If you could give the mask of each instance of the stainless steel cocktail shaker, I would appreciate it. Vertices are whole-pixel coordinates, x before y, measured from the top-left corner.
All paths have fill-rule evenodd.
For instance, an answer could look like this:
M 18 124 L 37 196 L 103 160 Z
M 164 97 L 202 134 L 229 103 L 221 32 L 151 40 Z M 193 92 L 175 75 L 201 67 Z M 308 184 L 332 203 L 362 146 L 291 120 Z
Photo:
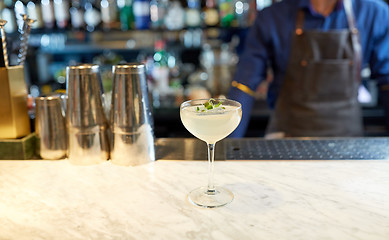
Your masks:
M 153 120 L 148 97 L 147 84 L 145 74 L 145 66 L 142 64 L 125 64 L 113 66 L 113 84 L 111 110 L 110 118 L 111 140 L 111 159 L 112 163 L 120 165 L 129 165 L 134 166 L 147 163 L 155 160 L 153 125 Z
M 66 69 L 67 87 L 67 121 L 69 137 L 68 156 L 69 161 L 75 164 L 82 165 L 86 165 L 98 163 L 109 159 L 109 145 L 107 132 L 108 126 L 102 103 L 102 99 L 103 89 L 98 65 L 88 64 L 83 64 L 76 66 L 68 66 Z
M 53 95 L 51 96 L 40 96 L 35 99 L 36 107 L 36 113 L 35 126 L 36 132 L 38 137 L 39 151 L 40 156 L 44 159 L 48 159 L 52 160 L 65 158 L 67 151 L 67 132 L 65 120 L 64 106 L 63 106 L 61 98 L 59 95 Z

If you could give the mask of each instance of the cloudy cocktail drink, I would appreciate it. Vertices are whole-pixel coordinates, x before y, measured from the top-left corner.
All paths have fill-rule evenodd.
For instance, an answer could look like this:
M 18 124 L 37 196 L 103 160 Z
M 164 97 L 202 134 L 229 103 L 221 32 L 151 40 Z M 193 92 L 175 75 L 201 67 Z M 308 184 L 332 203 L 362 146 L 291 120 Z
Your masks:
M 198 106 L 190 106 L 186 107 L 181 110 L 181 116 L 182 122 L 188 131 L 198 138 L 208 143 L 215 143 L 220 140 L 228 136 L 239 124 L 241 117 L 241 112 L 240 107 L 232 106 L 225 106 L 205 111 L 197 110 L 197 107 L 200 109 L 201 105 Z
M 190 193 L 188 197 L 190 201 L 199 206 L 206 207 L 217 207 L 222 206 L 232 201 L 233 195 L 230 191 L 220 187 L 215 187 L 213 183 L 214 147 L 216 142 L 226 137 L 236 129 L 240 122 L 242 114 L 241 104 L 235 101 L 226 99 L 202 99 L 198 100 L 193 100 L 182 103 L 180 109 L 180 114 L 182 122 L 188 131 L 198 138 L 206 142 L 208 147 L 208 156 L 209 166 L 208 183 L 208 187 L 201 187 L 194 190 Z

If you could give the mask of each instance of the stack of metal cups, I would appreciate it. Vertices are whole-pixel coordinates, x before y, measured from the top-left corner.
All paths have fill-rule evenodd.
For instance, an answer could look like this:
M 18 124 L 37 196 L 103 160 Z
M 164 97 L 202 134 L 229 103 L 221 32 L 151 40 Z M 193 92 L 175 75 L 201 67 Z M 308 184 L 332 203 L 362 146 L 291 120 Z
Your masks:
M 66 69 L 67 87 L 67 110 L 66 117 L 68 129 L 69 144 L 68 149 L 68 158 L 71 163 L 78 165 L 89 165 L 99 163 L 109 159 L 108 124 L 104 112 L 102 96 L 103 92 L 102 84 L 98 65 L 88 64 L 84 64 L 76 66 L 68 66 Z
M 154 142 L 152 115 L 149 103 L 147 84 L 145 74 L 145 66 L 142 64 L 125 64 L 113 66 L 113 84 L 111 110 L 110 118 L 111 138 L 111 160 L 113 164 L 128 166 L 135 166 L 151 162 L 155 160 Z

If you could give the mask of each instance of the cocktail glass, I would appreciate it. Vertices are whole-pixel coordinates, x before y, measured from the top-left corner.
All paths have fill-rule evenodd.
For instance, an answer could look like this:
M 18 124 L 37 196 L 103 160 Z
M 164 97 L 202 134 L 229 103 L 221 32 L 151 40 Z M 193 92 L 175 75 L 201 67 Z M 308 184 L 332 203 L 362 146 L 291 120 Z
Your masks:
M 182 103 L 180 107 L 180 115 L 182 123 L 189 132 L 201 140 L 205 141 L 208 147 L 208 185 L 206 186 L 195 189 L 189 193 L 188 198 L 195 205 L 207 208 L 219 207 L 229 203 L 233 200 L 234 196 L 232 192 L 224 188 L 214 185 L 214 154 L 216 142 L 223 139 L 233 132 L 240 123 L 242 112 L 241 103 L 227 99 L 199 99 L 197 100 L 192 100 Z

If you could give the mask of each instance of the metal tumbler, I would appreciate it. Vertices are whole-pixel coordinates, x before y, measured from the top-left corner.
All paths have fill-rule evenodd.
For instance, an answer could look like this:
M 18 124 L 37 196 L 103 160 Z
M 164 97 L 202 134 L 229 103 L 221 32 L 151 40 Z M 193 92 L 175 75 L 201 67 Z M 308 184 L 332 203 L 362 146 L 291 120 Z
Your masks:
M 101 79 L 98 65 L 88 64 L 73 66 L 66 67 L 67 89 L 67 120 L 69 139 L 68 158 L 71 163 L 79 165 L 87 165 L 99 163 L 109 159 L 109 146 L 107 129 L 108 125 L 106 117 L 104 113 L 102 97 L 103 91 Z
M 110 120 L 111 136 L 111 162 L 118 165 L 135 166 L 151 162 L 155 160 L 153 124 L 152 114 L 149 102 L 147 84 L 145 74 L 145 66 L 142 64 L 125 64 L 113 66 L 113 84 L 111 108 Z
M 65 158 L 67 151 L 67 131 L 65 122 L 64 109 L 61 103 L 61 97 L 58 95 L 54 95 L 52 96 L 42 96 L 35 99 L 36 108 L 36 112 L 35 127 L 36 131 L 39 141 L 38 140 L 39 148 L 38 146 L 39 153 L 42 159 L 50 159 L 52 160 Z

